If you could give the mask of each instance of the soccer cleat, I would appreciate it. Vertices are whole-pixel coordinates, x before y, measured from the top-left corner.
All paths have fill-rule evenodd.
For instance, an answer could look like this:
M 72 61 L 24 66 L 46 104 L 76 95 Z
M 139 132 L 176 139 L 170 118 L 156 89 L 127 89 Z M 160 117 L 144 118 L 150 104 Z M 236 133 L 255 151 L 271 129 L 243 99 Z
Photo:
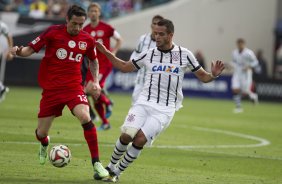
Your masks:
M 101 180 L 104 178 L 102 178 L 97 174 L 99 173 L 95 173 L 93 177 L 94 177 L 95 180 Z M 112 170 L 111 172 L 111 169 L 108 167 L 104 168 L 109 172 L 109 175 L 113 175 L 114 174 Z
M 243 113 L 243 109 L 238 107 L 234 109 L 233 112 L 234 114 Z
M 2 102 L 5 98 L 6 93 L 10 92 L 9 91 L 9 88 L 4 86 L 4 87 L 0 92 L 0 102 Z
M 106 178 L 102 180 L 105 182 L 109 182 L 116 183 L 119 181 L 119 176 L 114 173 L 110 175 Z
M 112 111 L 113 103 L 114 102 L 110 101 L 110 104 L 106 106 L 105 111 L 106 109 L 105 117 L 108 118 L 112 115 Z
M 104 123 L 98 128 L 98 132 L 99 131 L 109 130 L 111 127 L 111 125 L 109 123 L 105 124 Z
M 39 155 L 39 161 L 41 165 L 44 165 L 47 159 L 48 147 L 50 146 L 46 145 L 48 146 L 42 146 L 44 145 L 40 144 Z
M 99 162 L 95 162 L 93 167 L 94 169 L 94 179 L 98 178 L 103 179 L 109 176 L 109 171 L 103 167 L 101 163 Z

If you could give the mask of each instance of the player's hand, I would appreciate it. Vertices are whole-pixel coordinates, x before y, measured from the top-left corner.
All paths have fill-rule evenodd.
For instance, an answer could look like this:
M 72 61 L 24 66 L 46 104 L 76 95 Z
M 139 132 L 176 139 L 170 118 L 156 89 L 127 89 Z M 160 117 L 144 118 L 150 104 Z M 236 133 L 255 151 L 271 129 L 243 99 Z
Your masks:
M 6 56 L 7 61 L 11 61 L 14 57 L 14 55 L 10 52 L 8 52 Z
M 19 55 L 21 51 L 24 47 L 25 46 L 19 46 L 21 47 L 15 46 L 13 47 L 12 47 L 9 53 L 10 54 L 12 54 L 14 56 Z
M 211 65 L 211 71 L 213 76 L 216 77 L 220 75 L 225 68 L 225 66 L 223 62 L 218 60 L 216 62 L 212 62 Z
M 103 44 L 97 41 L 96 42 L 96 47 L 101 53 L 105 54 L 108 50 Z
M 86 94 L 89 94 L 93 96 L 96 101 L 100 96 L 101 90 L 101 88 L 98 82 L 89 81 L 86 85 L 84 90 Z

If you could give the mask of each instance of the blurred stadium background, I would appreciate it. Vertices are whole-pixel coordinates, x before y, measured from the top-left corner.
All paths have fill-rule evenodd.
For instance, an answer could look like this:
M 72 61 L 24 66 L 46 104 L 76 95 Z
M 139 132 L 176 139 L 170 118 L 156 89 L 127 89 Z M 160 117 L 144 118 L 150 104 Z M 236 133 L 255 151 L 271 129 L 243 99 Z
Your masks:
M 227 63 L 231 61 L 231 51 L 236 47 L 235 42 L 237 38 L 241 37 L 247 40 L 247 46 L 255 52 L 261 51 L 262 55 L 259 58 L 261 64 L 259 69 L 255 72 L 255 87 L 259 95 L 261 100 L 266 100 L 281 101 L 282 97 L 282 88 L 281 84 L 282 76 L 282 35 L 282 2 L 277 0 L 239 0 L 235 1 L 227 0 L 115 0 L 102 1 L 98 1 L 102 6 L 104 20 L 108 21 L 122 36 L 124 40 L 122 47 L 118 55 L 124 59 L 129 59 L 129 55 L 135 47 L 137 40 L 140 35 L 150 31 L 149 25 L 152 17 L 156 14 L 160 14 L 174 21 L 176 29 L 175 36 L 175 42 L 179 45 L 186 47 L 198 55 L 202 55 L 202 59 L 205 66 L 209 71 L 210 61 L 217 59 L 223 60 Z M 70 0 L 50 0 L 46 1 L 42 0 L 7 0 L 1 2 L 1 19 L 8 24 L 14 37 L 15 45 L 25 45 L 31 40 L 41 33 L 46 27 L 52 24 L 64 23 L 65 19 L 64 14 L 67 7 L 74 3 L 79 4 L 86 8 L 91 1 L 87 0 L 82 1 Z M 38 54 L 30 58 L 15 58 L 13 62 L 8 62 L 7 65 L 5 79 L 5 84 L 10 85 L 37 86 L 36 78 L 40 59 L 44 50 Z M 187 74 L 184 86 L 184 93 L 191 96 L 226 98 L 232 98 L 230 87 L 230 76 L 231 70 L 226 69 L 224 76 L 213 83 L 204 85 L 199 82 L 191 75 Z M 131 91 L 134 84 L 134 80 L 135 74 L 124 74 L 114 71 L 112 77 L 108 82 L 109 91 Z M 33 10 L 34 3 L 40 3 L 45 13 L 36 17 L 29 13 Z
M 122 176 L 122 183 L 198 183 L 247 184 L 252 183 L 261 184 L 270 183 L 277 184 L 282 183 L 281 147 L 282 131 L 281 123 L 282 81 L 282 0 L 117 0 L 100 0 L 95 2 L 102 4 L 103 18 L 115 28 L 123 38 L 122 49 L 118 52 L 118 56 L 124 59 L 128 59 L 135 46 L 139 36 L 150 31 L 150 21 L 154 15 L 159 14 L 173 21 L 176 29 L 174 40 L 176 44 L 186 47 L 195 53 L 202 55 L 205 67 L 209 70 L 211 60 L 220 59 L 227 63 L 231 61 L 231 52 L 236 46 L 236 39 L 242 36 L 247 42 L 247 47 L 257 52 L 262 50 L 261 65 L 254 75 L 254 88 L 257 92 L 262 103 L 255 107 L 249 102 L 245 102 L 246 111 L 239 115 L 232 114 L 233 105 L 230 84 L 232 70 L 226 69 L 225 74 L 210 84 L 202 84 L 190 73 L 186 73 L 183 88 L 185 97 L 197 97 L 184 100 L 184 109 L 177 113 L 172 125 L 156 143 L 156 147 L 144 152 L 140 160 Z M 70 145 L 75 154 L 72 163 L 64 170 L 55 170 L 50 165 L 43 168 L 37 165 L 36 155 L 37 145 L 33 134 L 36 122 L 36 116 L 40 95 L 37 80 L 38 69 L 44 51 L 27 58 L 17 57 L 6 63 L 6 70 L 4 83 L 12 89 L 0 106 L 0 183 L 91 183 L 88 170 L 91 174 L 89 164 L 84 160 L 88 160 L 87 149 L 80 131 L 75 131 L 79 126 L 75 121 L 68 111 L 64 112 L 64 116 L 55 121 L 51 134 L 54 138 L 53 143 L 60 142 Z M 13 36 L 15 45 L 25 45 L 36 37 L 48 26 L 65 22 L 65 12 L 71 4 L 79 4 L 86 8 L 91 1 L 87 0 L 0 0 L 1 20 L 7 23 Z M 125 74 L 114 70 L 107 83 L 107 88 L 115 104 L 111 121 L 114 127 L 108 132 L 99 133 L 103 164 L 107 163 L 114 142 L 119 134 L 119 128 L 130 106 L 130 98 L 134 83 L 135 73 Z M 44 12 L 35 16 L 31 14 L 33 3 L 40 2 Z M 3 48 L 6 44 L 4 39 L 0 37 Z M 167 146 L 171 144 L 171 149 L 160 149 Z M 181 149 L 180 145 L 193 145 Z M 78 172 L 78 168 L 88 172 Z

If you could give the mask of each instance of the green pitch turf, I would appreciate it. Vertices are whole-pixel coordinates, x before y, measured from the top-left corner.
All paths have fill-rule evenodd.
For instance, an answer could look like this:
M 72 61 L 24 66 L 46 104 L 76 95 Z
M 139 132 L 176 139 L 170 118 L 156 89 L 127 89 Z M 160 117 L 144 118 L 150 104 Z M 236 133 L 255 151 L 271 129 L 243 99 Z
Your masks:
M 153 147 L 144 149 L 140 157 L 126 171 L 120 178 L 120 183 L 129 184 L 234 184 L 282 184 L 282 104 L 262 103 L 255 107 L 250 102 L 244 102 L 245 113 L 236 115 L 232 113 L 233 105 L 232 101 L 200 99 L 193 99 L 186 97 L 183 104 L 184 108 L 177 112 L 170 127 L 158 138 Z M 37 123 L 37 113 L 41 90 L 36 88 L 22 88 L 12 87 L 5 100 L 0 105 L 0 184 L 83 184 L 104 183 L 92 179 L 93 172 L 89 156 L 88 148 L 84 140 L 82 128 L 66 107 L 62 117 L 55 119 L 50 133 L 52 145 L 60 143 L 68 145 L 72 153 L 72 160 L 66 168 L 56 168 L 47 162 L 45 166 L 40 165 L 37 157 L 38 145 L 33 134 Z M 119 128 L 123 121 L 130 106 L 130 95 L 110 94 L 115 104 L 113 114 L 111 118 L 112 129 L 104 132 L 99 132 L 99 137 L 101 160 L 105 166 L 108 163 L 114 144 L 119 135 Z

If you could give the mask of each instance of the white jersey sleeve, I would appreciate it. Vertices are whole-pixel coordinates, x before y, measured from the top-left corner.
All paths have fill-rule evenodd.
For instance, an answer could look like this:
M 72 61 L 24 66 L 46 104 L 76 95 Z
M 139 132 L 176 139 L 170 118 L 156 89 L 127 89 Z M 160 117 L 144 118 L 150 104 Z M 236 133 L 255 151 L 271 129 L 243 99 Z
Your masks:
M 193 72 L 195 72 L 201 68 L 201 66 L 192 52 L 186 49 L 185 51 L 187 52 L 186 56 L 184 56 L 188 58 L 184 58 L 188 60 L 187 65 L 189 69 Z
M 145 62 L 149 51 L 144 51 L 135 58 L 131 60 L 134 65 L 136 68 L 136 69 L 140 70 L 139 69 L 145 66 Z

